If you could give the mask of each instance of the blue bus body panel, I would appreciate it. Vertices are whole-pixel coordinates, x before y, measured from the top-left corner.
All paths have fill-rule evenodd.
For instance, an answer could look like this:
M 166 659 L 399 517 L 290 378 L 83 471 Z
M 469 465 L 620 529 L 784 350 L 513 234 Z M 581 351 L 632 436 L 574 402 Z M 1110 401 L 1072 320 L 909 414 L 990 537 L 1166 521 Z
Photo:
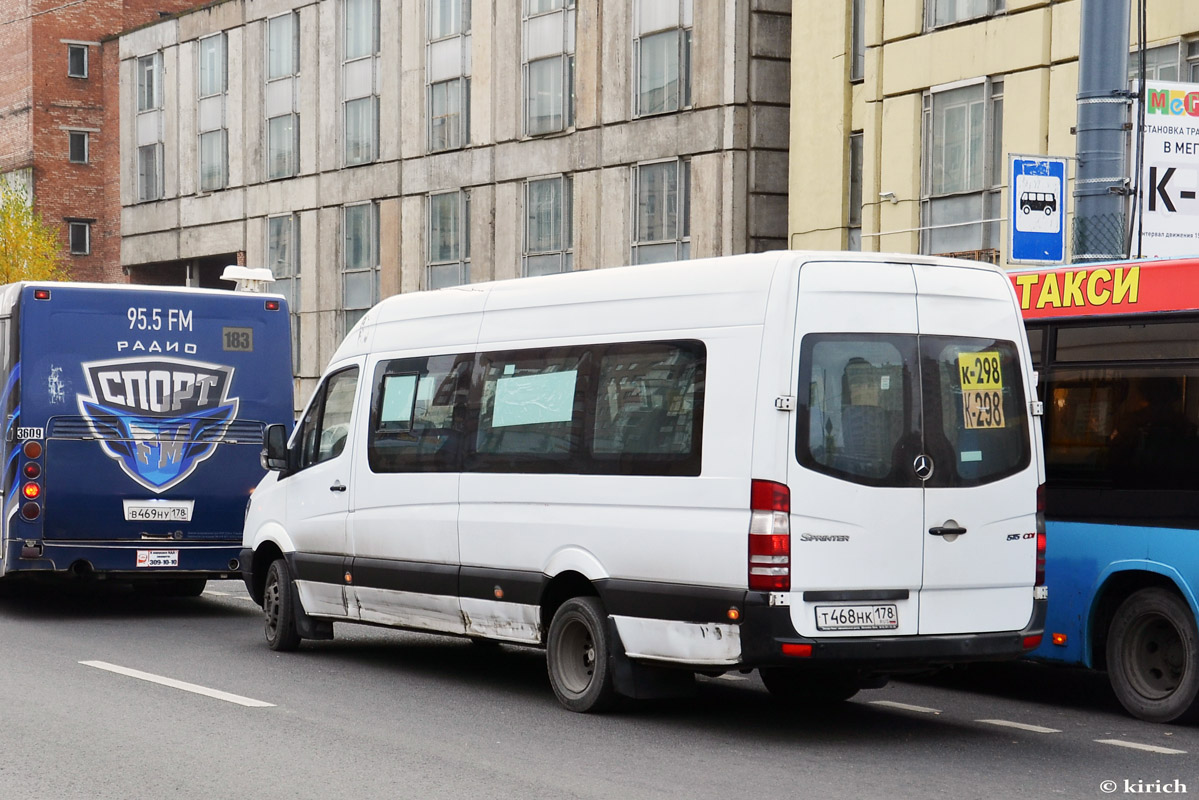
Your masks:
M 45 450 L 40 460 L 43 514 L 31 522 L 21 516 L 24 456 L 18 442 L 10 442 L 6 466 L 4 571 L 66 569 L 81 559 L 98 571 L 155 572 L 155 566 L 137 562 L 137 550 L 166 549 L 179 552 L 168 572 L 227 572 L 239 549 L 247 498 L 263 474 L 259 459 L 265 425 L 292 422 L 291 345 L 287 305 L 280 297 L 246 293 L 49 284 L 50 299 L 34 299 L 32 286 L 22 288 L 19 311 L 18 351 L 10 377 L 18 387 L 14 421 L 25 439 L 40 438 Z M 189 506 L 190 519 L 127 519 L 126 501 L 143 506 Z M 24 540 L 43 541 L 42 558 L 19 558 Z M 267 299 L 278 302 L 275 310 L 266 309 Z
M 1091 629 L 1090 621 L 1102 593 L 1102 587 L 1116 574 L 1133 571 L 1156 573 L 1172 580 L 1183 594 L 1195 615 L 1199 618 L 1199 530 L 1090 523 L 1048 521 L 1047 526 L 1046 584 L 1049 588 L 1049 602 L 1043 643 L 1029 655 L 1035 659 L 1093 666 L 1092 645 L 1096 632 Z M 1067 643 L 1062 646 L 1052 644 L 1052 633 L 1066 633 Z

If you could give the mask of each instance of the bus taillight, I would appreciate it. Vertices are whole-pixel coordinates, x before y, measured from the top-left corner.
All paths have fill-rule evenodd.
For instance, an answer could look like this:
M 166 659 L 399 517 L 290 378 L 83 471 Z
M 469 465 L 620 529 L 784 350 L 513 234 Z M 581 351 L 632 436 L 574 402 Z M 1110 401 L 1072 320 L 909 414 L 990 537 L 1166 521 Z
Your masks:
M 39 484 L 30 482 L 25 484 L 24 485 L 22 490 L 23 496 L 29 500 L 35 500 L 41 496 L 41 488 Z
M 786 485 L 769 481 L 753 480 L 751 484 L 751 517 L 749 535 L 749 565 L 748 584 L 751 591 L 790 591 L 790 536 L 789 523 L 790 505 L 789 490 Z
M 37 459 L 42 455 L 43 449 L 41 443 L 35 440 L 25 441 L 22 447 L 22 451 L 27 458 L 32 459 Z

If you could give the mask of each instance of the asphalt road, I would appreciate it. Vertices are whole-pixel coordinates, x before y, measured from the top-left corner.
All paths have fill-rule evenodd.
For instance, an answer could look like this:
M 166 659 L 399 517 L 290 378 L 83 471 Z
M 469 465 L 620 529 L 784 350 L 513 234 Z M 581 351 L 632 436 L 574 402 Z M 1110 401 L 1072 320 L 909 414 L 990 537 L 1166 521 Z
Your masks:
M 1199 727 L 1149 725 L 1124 715 L 1101 675 L 1029 664 L 992 665 L 863 692 L 834 711 L 792 711 L 775 704 L 754 675 L 703 679 L 694 700 L 635 703 L 603 716 L 576 715 L 559 708 L 549 687 L 541 651 L 339 624 L 334 641 L 306 643 L 299 653 L 273 654 L 263 641 L 261 615 L 237 582 L 217 582 L 199 599 L 145 599 L 117 588 L 79 593 L 33 587 L 0 591 L 0 798 L 621 798 L 1018 798 L 1092 798 L 1154 793 L 1199 796 Z

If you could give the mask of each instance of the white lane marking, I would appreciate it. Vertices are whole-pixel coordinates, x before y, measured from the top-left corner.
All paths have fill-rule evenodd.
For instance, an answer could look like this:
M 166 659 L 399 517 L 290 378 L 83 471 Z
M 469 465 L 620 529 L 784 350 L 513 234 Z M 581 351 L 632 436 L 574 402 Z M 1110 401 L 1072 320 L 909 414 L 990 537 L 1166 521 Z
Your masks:
M 101 661 L 81 661 L 80 664 L 142 680 L 225 701 L 249 707 L 273 707 L 274 704 L 213 689 L 108 663 Z
M 870 701 L 870 704 L 902 710 L 924 713 L 941 714 L 941 710 L 933 708 L 890 701 L 880 700 Z
M 204 589 L 203 594 L 214 596 L 226 597 L 231 595 L 230 593 L 209 589 Z
M 999 726 L 1013 728 L 1026 731 L 1043 734 L 1061 733 L 1061 730 L 1046 727 L 997 719 L 980 719 L 975 722 Z
M 1162 754 L 1174 755 L 1177 754 L 1186 754 L 1187 751 L 1162 747 L 1158 746 L 1120 740 L 1108 739 L 1106 740 L 1093 740 L 1099 743 Z
M 723 674 L 716 677 L 719 679 L 729 681 L 745 681 L 750 679 L 746 677 L 739 675 L 727 674 Z

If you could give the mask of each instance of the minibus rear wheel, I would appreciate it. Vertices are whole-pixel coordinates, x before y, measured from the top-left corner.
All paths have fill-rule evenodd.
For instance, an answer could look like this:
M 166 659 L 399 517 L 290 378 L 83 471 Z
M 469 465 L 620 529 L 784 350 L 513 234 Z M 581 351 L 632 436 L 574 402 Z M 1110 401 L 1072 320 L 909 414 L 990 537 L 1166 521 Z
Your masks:
M 611 644 L 605 623 L 607 616 L 600 599 L 589 596 L 580 596 L 565 601 L 554 614 L 547 639 L 547 665 L 551 685 L 560 703 L 569 710 L 583 713 L 604 711 L 612 707 L 617 699 L 610 662 Z
M 1152 587 L 1135 592 L 1121 604 L 1112 618 L 1107 641 L 1107 667 L 1112 688 L 1125 709 L 1138 718 L 1154 722 L 1180 722 L 1194 719 L 1199 713 L 1199 633 L 1186 601 L 1176 593 L 1160 587 Z
M 293 604 L 291 575 L 286 563 L 283 559 L 277 559 L 271 563 L 266 577 L 263 600 L 263 608 L 265 616 L 265 633 L 269 647 L 275 651 L 291 651 L 297 649 L 301 640 L 296 627 L 296 618 Z

